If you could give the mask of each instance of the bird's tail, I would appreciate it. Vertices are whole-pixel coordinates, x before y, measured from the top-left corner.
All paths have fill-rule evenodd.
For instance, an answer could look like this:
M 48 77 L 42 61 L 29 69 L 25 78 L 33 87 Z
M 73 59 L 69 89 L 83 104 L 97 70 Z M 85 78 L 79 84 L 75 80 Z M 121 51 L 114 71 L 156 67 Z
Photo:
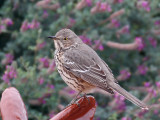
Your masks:
M 134 96 L 132 95 L 124 89 L 119 85 L 115 83 L 110 83 L 109 86 L 113 89 L 120 94 L 133 103 L 138 106 L 142 108 L 143 109 L 148 110 L 149 109 L 147 105 L 143 102 L 138 99 Z

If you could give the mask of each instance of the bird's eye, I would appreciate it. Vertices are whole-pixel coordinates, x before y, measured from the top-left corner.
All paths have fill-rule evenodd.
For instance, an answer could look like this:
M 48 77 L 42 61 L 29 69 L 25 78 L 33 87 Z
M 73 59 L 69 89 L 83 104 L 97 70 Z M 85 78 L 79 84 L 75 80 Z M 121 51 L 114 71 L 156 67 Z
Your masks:
M 64 40 L 67 40 L 69 38 L 65 37 Z

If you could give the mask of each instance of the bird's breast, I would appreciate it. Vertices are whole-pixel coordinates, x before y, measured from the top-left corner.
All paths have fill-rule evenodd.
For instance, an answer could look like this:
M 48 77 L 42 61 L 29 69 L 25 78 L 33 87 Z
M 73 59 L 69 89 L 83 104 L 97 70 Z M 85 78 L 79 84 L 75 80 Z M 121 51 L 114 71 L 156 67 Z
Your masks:
M 58 53 L 56 53 L 55 56 L 55 60 L 57 68 L 58 71 L 60 75 L 67 85 L 71 87 L 73 90 L 77 91 L 81 91 L 85 93 L 87 93 L 91 92 L 93 88 L 94 88 L 96 87 L 88 83 L 82 79 L 77 77 L 74 75 L 68 70 L 63 66 L 61 59 L 62 55 Z

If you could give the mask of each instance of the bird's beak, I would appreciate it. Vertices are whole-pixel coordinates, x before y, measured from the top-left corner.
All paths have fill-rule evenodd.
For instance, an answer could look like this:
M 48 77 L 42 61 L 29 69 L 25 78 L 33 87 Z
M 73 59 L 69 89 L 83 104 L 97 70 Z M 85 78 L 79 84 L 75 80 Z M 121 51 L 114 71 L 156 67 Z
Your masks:
M 55 36 L 49 36 L 48 38 L 55 40 L 59 40 L 60 39 Z

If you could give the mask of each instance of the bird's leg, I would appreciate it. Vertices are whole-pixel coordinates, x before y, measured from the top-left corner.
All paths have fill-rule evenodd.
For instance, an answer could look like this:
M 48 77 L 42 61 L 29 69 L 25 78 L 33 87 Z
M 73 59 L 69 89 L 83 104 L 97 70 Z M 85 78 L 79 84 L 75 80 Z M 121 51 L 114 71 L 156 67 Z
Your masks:
M 81 93 L 81 91 L 78 92 L 78 93 L 69 104 L 68 106 L 74 104 L 77 99 L 77 98 Z M 76 102 L 76 104 L 77 104 L 77 103 Z
M 86 93 L 85 93 L 78 98 L 76 99 L 79 99 L 83 97 L 83 98 L 88 100 L 88 103 L 90 103 L 90 100 L 88 98 Z

